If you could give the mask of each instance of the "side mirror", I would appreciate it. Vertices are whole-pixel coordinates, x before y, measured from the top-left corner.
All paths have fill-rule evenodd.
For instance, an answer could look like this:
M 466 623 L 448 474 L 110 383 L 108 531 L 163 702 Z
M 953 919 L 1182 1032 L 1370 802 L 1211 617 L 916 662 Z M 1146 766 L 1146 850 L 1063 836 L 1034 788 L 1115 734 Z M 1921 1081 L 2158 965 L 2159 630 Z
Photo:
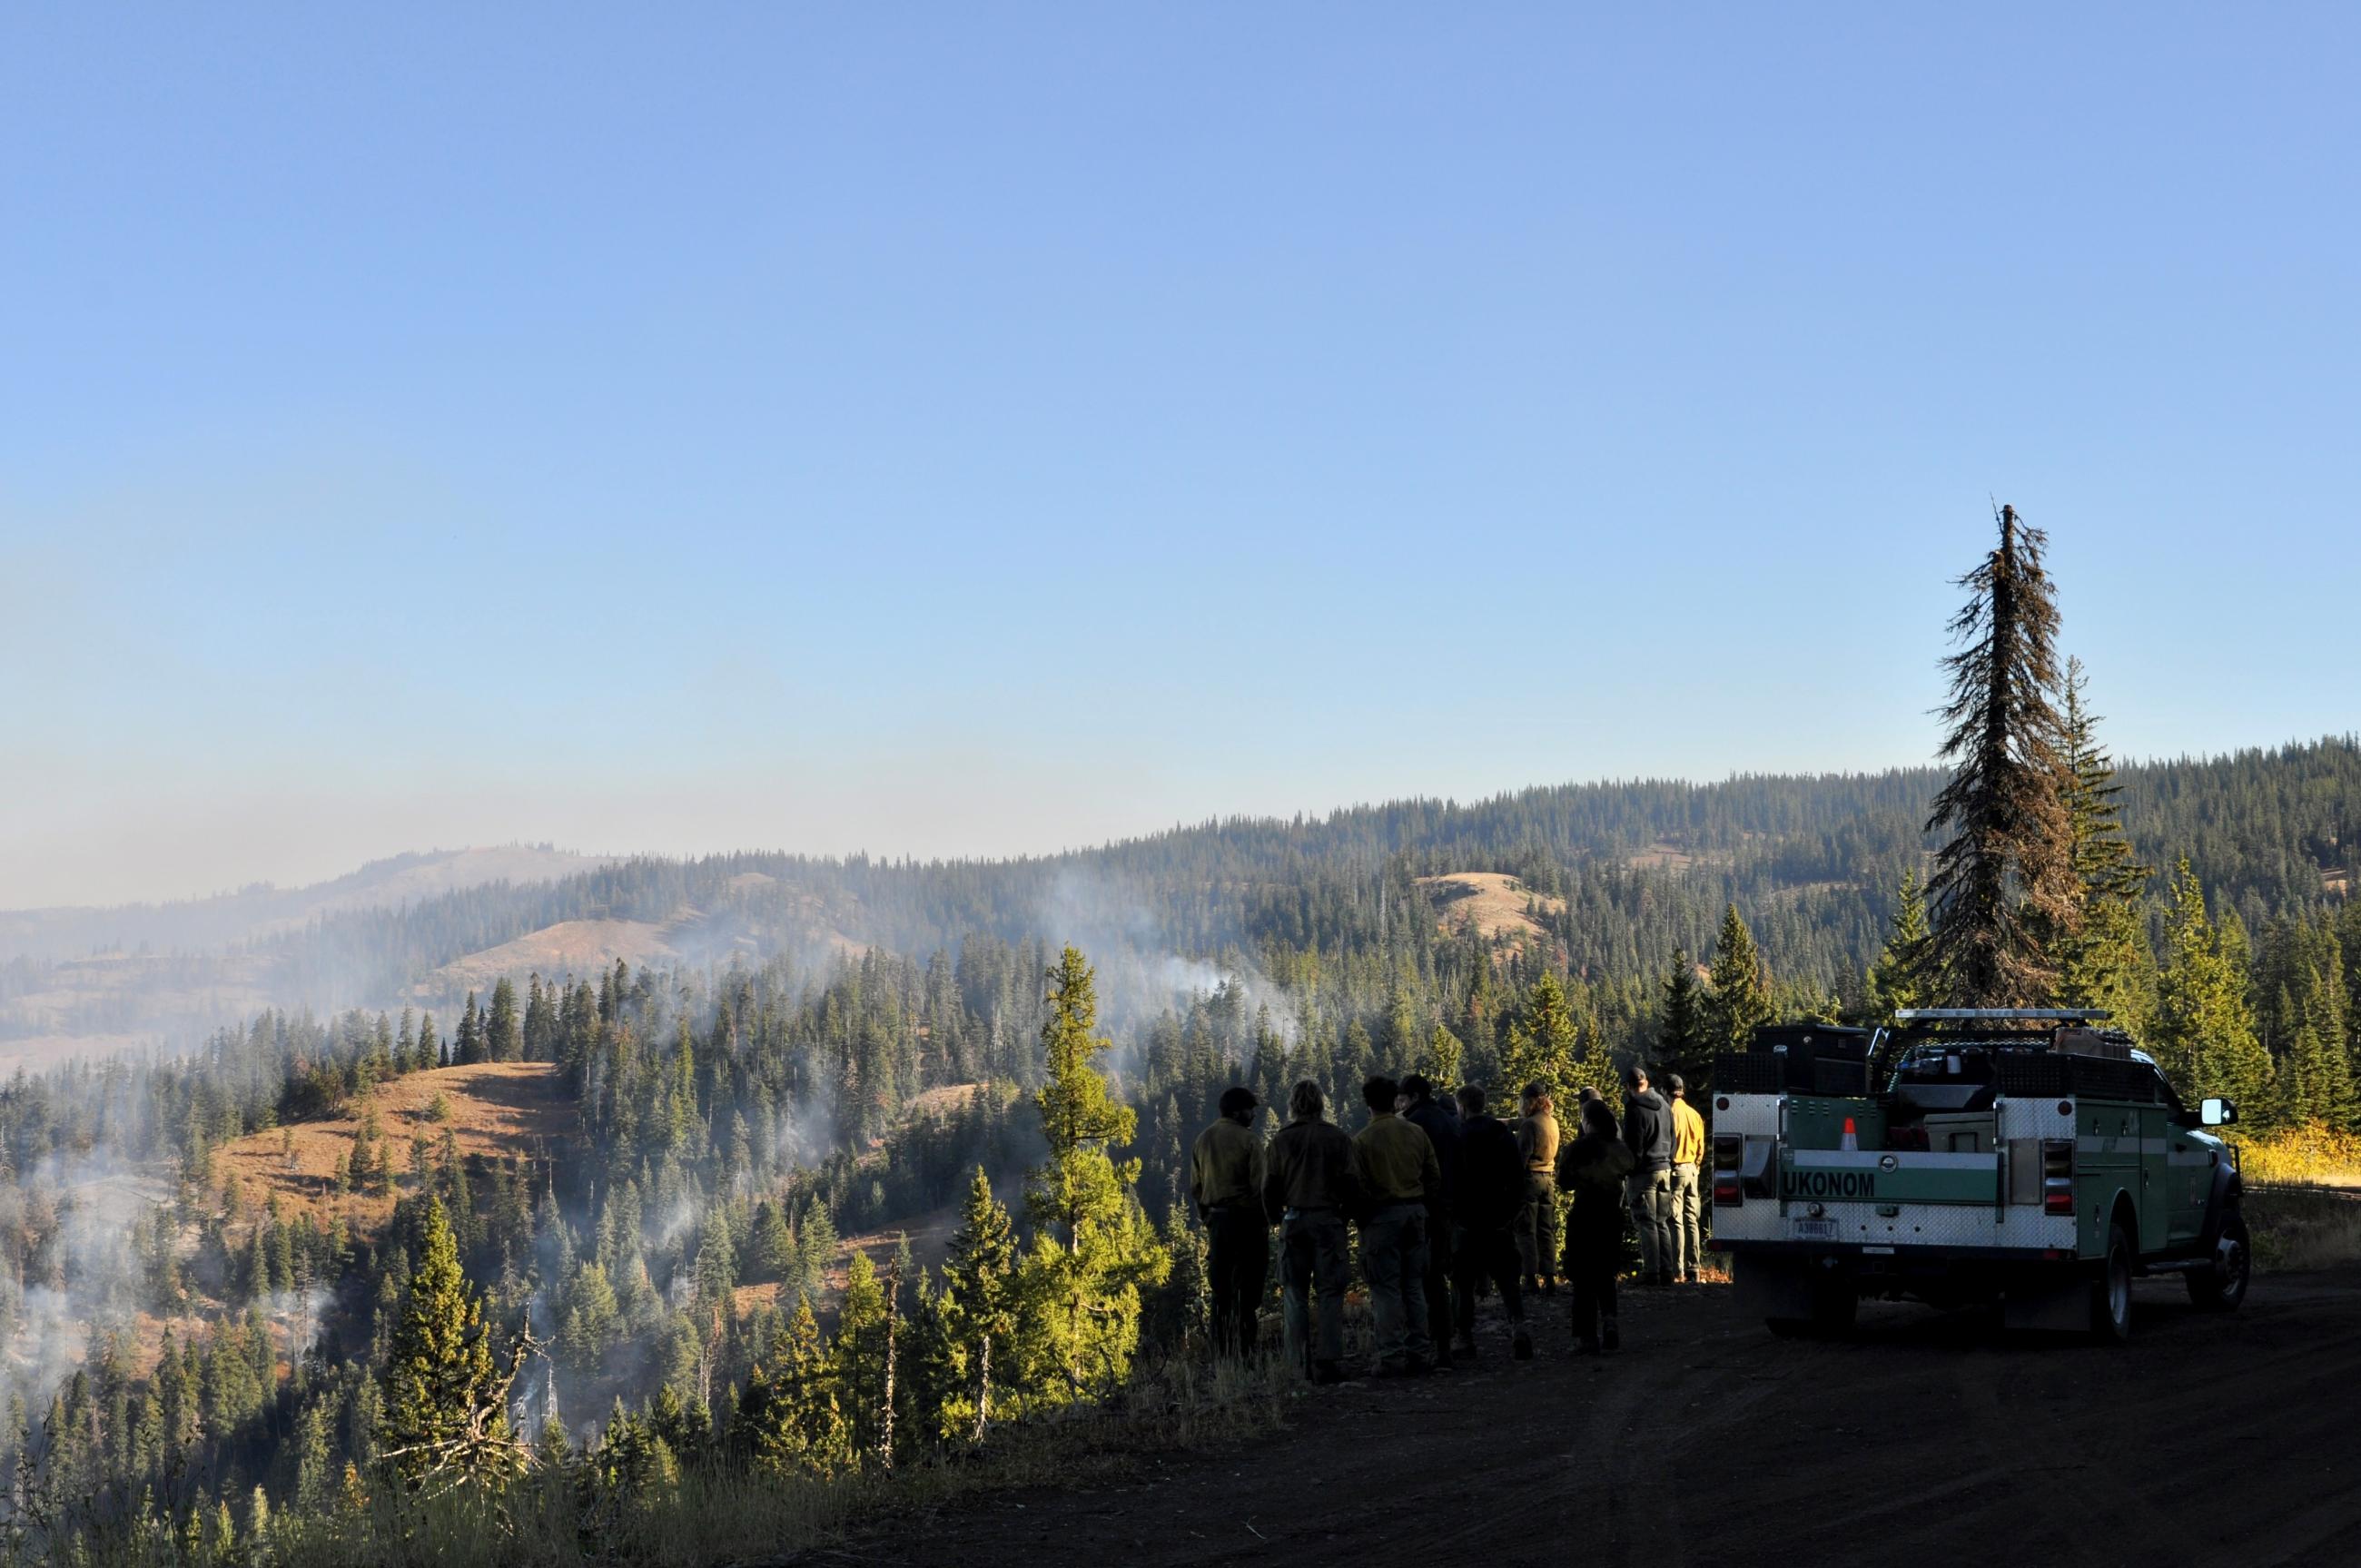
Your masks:
M 2200 1119 L 2202 1125 L 2212 1127 L 2236 1124 L 2239 1117 L 2235 1102 L 2224 1098 L 2207 1098 L 2201 1102 Z

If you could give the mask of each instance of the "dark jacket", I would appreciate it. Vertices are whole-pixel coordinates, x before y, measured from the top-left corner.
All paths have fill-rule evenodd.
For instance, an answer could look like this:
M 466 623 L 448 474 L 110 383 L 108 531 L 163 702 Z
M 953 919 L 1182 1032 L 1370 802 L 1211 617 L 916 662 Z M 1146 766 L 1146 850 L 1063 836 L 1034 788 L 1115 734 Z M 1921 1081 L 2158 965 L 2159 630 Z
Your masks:
M 1356 1207 L 1356 1188 L 1351 1172 L 1354 1141 L 1337 1126 L 1324 1121 L 1295 1121 L 1276 1135 L 1265 1151 L 1264 1203 L 1268 1218 L 1276 1223 L 1288 1209 L 1332 1210 L 1344 1216 Z
M 1588 1241 L 1621 1236 L 1625 1205 L 1623 1180 L 1616 1168 L 1621 1163 L 1612 1157 L 1611 1140 L 1602 1132 L 1587 1131 L 1563 1150 L 1557 1171 L 1561 1189 L 1571 1192 L 1574 1201 L 1569 1232 Z
M 1439 1215 L 1450 1213 L 1455 1199 L 1457 1171 L 1461 1155 L 1462 1135 L 1459 1120 L 1447 1102 L 1432 1096 L 1411 1106 L 1402 1115 L 1426 1134 L 1433 1147 L 1442 1173 L 1441 1192 L 1429 1195 L 1429 1207 Z
M 1641 1173 L 1669 1170 L 1673 1159 L 1673 1122 L 1669 1108 L 1653 1089 L 1627 1097 L 1622 1130 L 1623 1140 L 1634 1157 Z
M 1527 1183 L 1525 1163 L 1515 1136 L 1507 1124 L 1490 1115 L 1471 1116 L 1461 1124 L 1457 1185 L 1455 1190 L 1455 1211 L 1459 1223 L 1476 1230 L 1498 1229 L 1510 1224 L 1524 1201 Z

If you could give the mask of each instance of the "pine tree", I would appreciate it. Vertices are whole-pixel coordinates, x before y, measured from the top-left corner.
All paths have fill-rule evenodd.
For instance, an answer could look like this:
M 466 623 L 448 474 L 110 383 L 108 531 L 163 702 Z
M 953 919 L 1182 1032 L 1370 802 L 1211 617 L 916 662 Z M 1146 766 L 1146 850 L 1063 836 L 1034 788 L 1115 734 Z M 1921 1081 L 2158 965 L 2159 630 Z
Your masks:
M 761 1280 L 798 1284 L 799 1257 L 796 1240 L 780 1204 L 767 1201 L 759 1206 L 755 1218 L 752 1241 L 754 1277 Z
M 800 1300 L 785 1336 L 775 1349 L 779 1364 L 773 1375 L 757 1366 L 741 1400 L 733 1434 L 758 1464 L 782 1469 L 805 1468 L 826 1475 L 842 1467 L 850 1456 L 848 1432 L 825 1348 L 807 1297 Z
M 2064 799 L 2069 777 L 2061 724 L 2051 699 L 2059 680 L 2053 644 L 2059 621 L 2052 585 L 2042 565 L 2046 535 L 2021 526 L 2013 508 L 2002 508 L 1998 547 L 1960 583 L 1971 596 L 1949 625 L 1952 638 L 1964 645 L 1946 659 L 1952 694 L 1939 712 L 1948 732 L 1938 757 L 1954 767 L 1926 828 L 1951 834 L 1938 851 L 1927 892 L 1934 914 L 1928 962 L 1946 1000 L 1965 1006 L 2042 1005 L 2050 1002 L 2058 981 L 2049 945 L 2075 931 L 2074 877 Z
M 1464 1048 L 1458 1036 L 1439 1022 L 1431 1032 L 1427 1045 L 1420 1062 L 1420 1069 L 1438 1089 L 1461 1083 Z
M 737 1283 L 737 1262 L 725 1217 L 718 1205 L 708 1212 L 694 1267 L 694 1278 L 699 1305 L 708 1310 L 718 1308 L 734 1312 L 732 1294 Z
M 478 1300 L 460 1266 L 456 1241 L 440 1201 L 430 1197 L 421 1223 L 421 1255 L 384 1371 L 385 1406 L 379 1448 L 405 1481 L 413 1487 L 445 1471 L 454 1480 L 486 1479 L 510 1475 L 521 1460 L 508 1433 L 504 1381 L 496 1365 Z
M 2122 829 L 2113 762 L 2095 737 L 2099 719 L 2083 703 L 2087 679 L 2079 660 L 2069 659 L 2064 689 L 2065 806 L 2069 828 L 2074 916 L 2053 940 L 2051 957 L 2059 974 L 2058 999 L 2067 1005 L 2103 1008 L 2115 1025 L 2145 1038 L 2152 981 L 2142 903 L 2152 869 L 2138 863 Z
M 1137 1199 L 1139 1160 L 1115 1161 L 1108 1150 L 1130 1143 L 1137 1131 L 1137 1113 L 1114 1100 L 1094 1059 L 1112 1049 L 1112 1041 L 1097 1035 L 1093 973 L 1079 952 L 1069 945 L 1049 975 L 1049 1015 L 1042 1028 L 1046 1077 L 1035 1098 L 1049 1153 L 1028 1180 L 1027 1207 L 1038 1230 L 1024 1271 L 1027 1293 L 1041 1313 L 1040 1380 L 1045 1398 L 1070 1398 L 1113 1388 L 1126 1376 L 1138 1337 L 1141 1289 L 1164 1279 L 1170 1265 Z
M 1662 989 L 1662 1014 L 1656 1039 L 1656 1059 L 1667 1069 L 1681 1073 L 1689 1083 L 1701 1089 L 1707 1083 L 1711 1062 L 1706 1035 L 1708 1019 L 1706 996 L 1701 992 L 1695 962 L 1684 948 L 1675 947 Z
M 521 1059 L 522 1051 L 515 991 L 511 981 L 504 976 L 497 981 L 484 1025 L 484 1045 L 488 1059 L 494 1061 L 512 1061 Z
M 1545 969 L 1535 978 L 1516 1017 L 1510 1024 L 1501 1063 L 1504 1093 L 1513 1096 L 1528 1082 L 1542 1081 L 1555 1095 L 1571 1097 L 1576 1075 L 1577 1032 L 1564 986 L 1554 973 Z
M 982 1442 L 994 1416 L 994 1377 L 1006 1381 L 1016 1369 L 1014 1343 L 1017 1329 L 1017 1254 L 1010 1215 L 995 1198 L 981 1164 L 975 1169 L 962 1210 L 961 1223 L 942 1266 L 944 1283 L 940 1303 L 949 1386 L 940 1409 L 942 1436 Z
M 1923 889 L 1915 870 L 1906 871 L 1900 884 L 1885 945 L 1867 977 L 1867 997 L 1873 1022 L 1891 1025 L 1899 1011 L 1927 1006 L 1927 957 L 1930 939 Z
M 1747 1048 L 1755 1028 L 1772 1020 L 1771 978 L 1750 930 L 1733 902 L 1727 905 L 1708 976 L 1708 990 L 1702 1004 L 1704 1042 L 1712 1054 L 1741 1052 Z
M 2266 1104 L 2272 1083 L 2272 1064 L 2257 1034 L 2243 960 L 2209 918 L 2203 892 L 2184 857 L 2173 875 L 2166 928 L 2166 958 L 2158 986 L 2158 1008 L 2150 1043 L 2158 1062 L 2187 1101 L 2220 1096 L 2256 1105 Z

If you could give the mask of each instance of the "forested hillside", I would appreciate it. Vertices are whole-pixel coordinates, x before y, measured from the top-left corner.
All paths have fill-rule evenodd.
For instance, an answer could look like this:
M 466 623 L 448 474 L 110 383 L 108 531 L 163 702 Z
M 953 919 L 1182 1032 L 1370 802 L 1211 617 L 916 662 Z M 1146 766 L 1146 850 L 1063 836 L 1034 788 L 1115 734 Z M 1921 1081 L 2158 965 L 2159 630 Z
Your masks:
M 1641 1055 L 1693 1065 L 1768 1016 L 1874 1015 L 1899 1002 L 1933 773 L 1565 786 L 1463 806 L 1409 802 L 1295 822 L 1219 822 L 1050 861 L 929 865 L 753 856 L 614 864 L 541 886 L 489 883 L 387 910 L 341 910 L 240 950 L 300 997 L 357 981 L 383 1005 L 261 1008 L 181 1053 L 139 1052 L 19 1078 L 0 1093 L 0 1315 L 6 1442 L 22 1463 L 15 1527 L 45 1546 L 164 1532 L 193 1561 L 235 1561 L 352 1526 L 366 1496 L 425 1496 L 456 1453 L 574 1477 L 616 1519 L 685 1465 L 830 1477 L 975 1450 L 994 1424 L 1115 1389 L 1136 1360 L 1184 1352 L 1200 1335 L 1200 1237 L 1184 1212 L 1184 1151 L 1224 1085 L 1244 1080 L 1272 1105 L 1306 1077 L 1347 1107 L 1367 1072 L 1419 1067 L 1448 1081 L 1593 1080 Z M 2360 1114 L 2361 904 L 2348 899 L 2361 752 L 2350 740 L 2123 769 L 2122 819 L 2139 861 L 2135 924 L 2108 973 L 2125 1017 L 2188 1083 L 2237 1091 L 2255 1125 L 2353 1127 Z M 669 959 L 471 976 L 456 998 L 429 979 L 460 960 L 569 921 L 636 922 L 664 930 Z M 1488 926 L 1436 877 L 1494 872 Z M 1115 1134 L 1061 1142 L 1052 1107 L 1080 1102 Z M 904 1230 L 949 1238 L 929 1255 L 893 1245 Z M 1059 1206 L 1075 1192 L 1111 1206 L 1093 1218 Z
M 455 1008 L 487 972 L 469 958 L 556 929 L 550 972 L 656 952 L 694 968 L 788 956 L 807 963 L 862 946 L 915 955 L 955 948 L 971 937 L 1082 942 L 1114 964 L 1112 1004 L 1126 1017 L 1157 1011 L 1204 973 L 1168 960 L 1255 959 L 1263 948 L 1367 948 L 1406 912 L 1413 878 L 1456 872 L 1505 872 L 1568 904 L 1556 931 L 1574 970 L 1600 982 L 1653 969 L 1673 946 L 1701 952 L 1733 900 L 1753 926 L 1774 971 L 1830 992 L 1854 985 L 1882 940 L 1895 885 L 1927 847 L 1925 820 L 1941 775 L 1914 768 L 1878 774 L 1559 785 L 1466 804 L 1417 801 L 1343 809 L 1323 818 L 1213 821 L 1093 850 L 1016 861 L 929 862 L 745 854 L 691 861 L 632 860 L 545 882 L 496 881 L 377 904 L 335 883 L 328 897 L 255 894 L 270 910 L 313 908 L 295 930 L 247 924 L 228 946 L 206 942 L 204 925 L 75 910 L 0 917 L 0 1037 L 181 1043 L 258 1008 Z M 2361 749 L 2348 737 L 2213 758 L 2123 765 L 2123 823 L 2136 854 L 2152 866 L 2186 854 L 2207 890 L 2253 926 L 2343 894 L 2360 869 Z M 143 933 L 145 951 L 104 945 L 127 931 Z

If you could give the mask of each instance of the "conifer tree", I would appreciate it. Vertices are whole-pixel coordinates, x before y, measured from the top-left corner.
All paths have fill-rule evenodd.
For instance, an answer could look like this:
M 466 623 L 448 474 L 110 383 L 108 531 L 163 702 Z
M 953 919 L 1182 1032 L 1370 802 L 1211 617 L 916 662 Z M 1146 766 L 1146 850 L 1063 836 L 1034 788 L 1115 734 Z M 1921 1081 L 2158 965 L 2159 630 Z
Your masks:
M 1867 999 L 1875 1023 L 1892 1025 L 1898 1011 L 1927 1006 L 1927 961 L 1930 939 L 1923 889 L 1915 870 L 1905 871 L 1899 888 L 1885 945 L 1867 976 Z
M 484 1022 L 484 1045 L 488 1059 L 494 1061 L 512 1061 L 521 1059 L 522 1053 L 515 990 L 511 980 L 504 975 L 497 981 Z
M 1010 1215 L 995 1198 L 981 1164 L 975 1169 L 962 1209 L 961 1223 L 942 1266 L 944 1284 L 939 1307 L 945 1346 L 947 1389 L 940 1407 L 942 1436 L 982 1442 L 994 1416 L 994 1378 L 1008 1379 L 1016 1369 L 1017 1254 Z
M 1546 968 L 1534 980 L 1521 1009 L 1510 1026 L 1501 1063 L 1504 1093 L 1514 1096 L 1526 1082 L 1542 1081 L 1557 1096 L 1570 1096 L 1574 1087 L 1577 1041 L 1576 1027 L 1563 982 Z
M 1684 948 L 1675 947 L 1662 989 L 1662 1014 L 1657 1034 L 1655 1058 L 1668 1069 L 1679 1072 L 1694 1086 L 1704 1088 L 1710 1060 L 1706 1039 L 1708 1022 L 1707 1001 L 1700 989 L 1695 962 Z
M 1444 1025 L 1438 1023 L 1432 1031 L 1419 1068 L 1438 1088 L 1459 1085 L 1463 1080 L 1461 1075 L 1465 1049 L 1458 1036 Z
M 1111 1389 L 1126 1377 L 1137 1343 L 1142 1288 L 1163 1280 L 1170 1265 L 1135 1195 L 1141 1164 L 1136 1157 L 1117 1164 L 1109 1150 L 1130 1143 L 1137 1130 L 1137 1113 L 1114 1099 L 1094 1061 L 1113 1048 L 1111 1040 L 1097 1034 L 1093 972 L 1071 945 L 1049 973 L 1049 1014 L 1042 1028 L 1046 1077 L 1035 1098 L 1049 1153 L 1028 1180 L 1027 1205 L 1038 1230 L 1024 1272 L 1027 1293 L 1040 1315 L 1038 1384 L 1044 1398 L 1071 1398 Z
M 2073 916 L 2054 939 L 2052 959 L 2059 974 L 2058 999 L 2066 1005 L 2103 1008 L 2115 1025 L 2145 1038 L 2152 984 L 2142 901 L 2152 869 L 2138 863 L 2122 830 L 2113 762 L 2095 736 L 2099 720 L 2083 701 L 2088 680 L 2078 659 L 2069 659 L 2064 687 L 2065 803 L 2072 872 Z
M 1733 902 L 1727 905 L 1708 976 L 1708 988 L 1702 1008 L 1704 1043 L 1711 1053 L 1745 1051 L 1755 1028 L 1772 1020 L 1770 975 L 1748 927 Z
M 2047 1005 L 2058 983 L 2050 944 L 2075 931 L 2074 878 L 2064 800 L 2068 778 L 2061 724 L 2051 697 L 2059 683 L 2054 647 L 2058 620 L 2053 587 L 2042 563 L 2046 535 L 2020 524 L 2013 507 L 2002 508 L 1998 547 L 1959 582 L 1971 596 L 1949 625 L 1953 640 L 1964 645 L 1946 659 L 1952 694 L 1938 713 L 1948 731 L 1938 757 L 1954 768 L 1927 824 L 1928 832 L 1948 831 L 1927 890 L 1933 912 L 1929 962 L 1941 995 L 1955 1006 Z
M 495 1362 L 478 1300 L 460 1266 L 456 1244 L 440 1200 L 430 1198 L 421 1223 L 421 1255 L 384 1371 L 385 1403 L 379 1449 L 407 1484 L 416 1487 L 432 1475 L 446 1472 L 456 1479 L 481 1479 L 508 1474 L 517 1460 L 508 1431 L 504 1397 L 507 1386 Z
M 2219 1096 L 2261 1106 L 2272 1083 L 2272 1064 L 2257 1034 L 2243 962 L 2208 916 L 2203 892 L 2184 857 L 2173 875 L 2166 928 L 2166 960 L 2159 979 L 2158 1013 L 2150 1041 L 2155 1056 L 2186 1101 Z
M 741 1398 L 741 1415 L 756 1461 L 776 1467 L 802 1467 L 826 1475 L 842 1467 L 850 1456 L 846 1421 L 809 1299 L 801 1298 L 785 1335 L 774 1351 L 779 1365 L 768 1379 L 750 1380 L 748 1396 Z
M 755 1218 L 752 1245 L 755 1277 L 763 1280 L 800 1285 L 798 1245 L 781 1204 L 766 1201 L 760 1206 Z
M 467 994 L 458 1032 L 454 1042 L 451 1055 L 453 1065 L 473 1065 L 486 1059 L 482 1030 L 482 1020 L 475 992 L 471 990 Z

